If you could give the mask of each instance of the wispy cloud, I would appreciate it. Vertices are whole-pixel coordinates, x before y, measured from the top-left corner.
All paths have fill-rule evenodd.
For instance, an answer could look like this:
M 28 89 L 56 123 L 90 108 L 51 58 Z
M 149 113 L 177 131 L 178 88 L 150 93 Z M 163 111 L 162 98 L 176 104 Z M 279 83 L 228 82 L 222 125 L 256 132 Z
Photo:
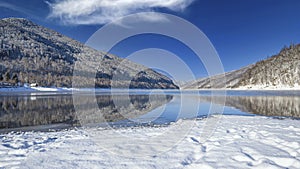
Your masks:
M 0 8 L 4 8 L 18 12 L 29 16 L 32 16 L 32 14 L 28 11 L 25 9 L 9 3 L 4 2 L 0 2 Z
M 59 0 L 61 1 L 49 2 L 48 3 L 52 13 L 49 14 L 49 18 L 56 18 L 60 19 L 63 23 L 68 24 L 78 25 L 89 24 L 104 24 L 112 21 L 120 17 L 138 12 L 153 11 L 158 8 L 166 8 L 170 10 L 181 12 L 195 0 Z M 157 16 L 153 15 L 153 17 L 149 16 L 144 19 L 153 20 L 158 20 Z

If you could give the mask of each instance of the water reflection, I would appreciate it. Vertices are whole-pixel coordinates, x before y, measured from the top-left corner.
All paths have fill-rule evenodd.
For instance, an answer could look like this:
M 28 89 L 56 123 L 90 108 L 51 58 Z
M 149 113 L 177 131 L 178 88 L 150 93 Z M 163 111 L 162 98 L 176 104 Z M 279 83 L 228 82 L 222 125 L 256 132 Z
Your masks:
M 117 122 L 123 120 L 132 120 L 148 113 L 155 109 L 168 103 L 173 99 L 173 95 L 116 95 L 104 95 L 96 97 L 96 101 L 99 107 L 95 109 L 93 103 L 95 98 L 91 96 L 79 96 L 81 95 L 75 97 L 76 111 L 76 116 L 80 122 L 81 125 L 86 126 L 102 123 Z
M 300 97 L 298 96 L 274 96 L 269 95 L 265 96 L 227 96 L 226 99 L 226 106 L 232 107 L 248 113 L 267 116 L 282 116 L 300 118 Z M 224 96 L 219 96 L 214 98 L 214 100 L 213 101 L 210 97 L 202 96 L 201 99 L 208 102 L 212 101 L 213 102 L 211 103 L 217 104 L 222 103 L 220 99 L 224 99 Z
M 148 95 L 130 95 L 129 98 L 130 104 L 120 106 L 116 106 L 111 95 L 96 95 L 96 101 L 99 108 L 97 112 L 91 111 L 93 109 L 89 109 L 89 104 L 91 104 L 95 98 L 83 95 L 78 98 L 85 109 L 85 114 L 76 114 L 73 103 L 73 99 L 71 95 L 39 96 L 29 96 L 0 96 L 0 128 L 17 128 L 29 126 L 51 125 L 60 123 L 67 124 L 70 126 L 79 126 L 83 123 L 90 123 L 113 122 L 130 118 L 135 118 L 141 115 L 145 114 L 154 109 L 165 104 L 171 100 L 172 100 L 172 96 L 166 96 L 152 95 L 151 97 Z M 120 95 L 121 96 L 113 96 L 120 101 L 128 99 L 128 97 Z M 101 116 L 103 118 L 96 118 Z
M 106 124 L 111 122 L 115 124 L 122 122 L 127 123 L 131 122 L 140 124 L 150 122 L 154 124 L 163 124 L 175 121 L 181 118 L 194 118 L 208 115 L 211 105 L 216 106 L 223 103 L 225 96 L 214 96 L 213 98 L 206 93 L 189 93 L 181 95 L 177 93 L 168 93 L 167 95 L 138 93 L 130 95 L 119 95 L 99 94 L 95 97 L 83 94 L 76 97 L 76 104 L 75 108 L 72 95 L 58 95 L 46 96 L 40 95 L 4 96 L 0 96 L 0 129 L 17 128 L 21 128 L 33 125 L 32 130 L 41 130 L 37 127 L 48 125 L 53 128 L 58 124 L 64 124 L 63 128 L 78 126 L 84 126 Z M 237 93 L 230 93 L 226 98 L 225 106 L 235 108 L 241 110 L 236 114 L 241 115 L 248 113 L 269 116 L 287 116 L 300 118 L 300 96 L 266 95 L 253 95 Z M 194 105 L 200 105 L 199 109 Z M 93 104 L 96 103 L 96 109 Z M 184 99 L 184 105 L 182 105 Z
M 0 128 L 14 128 L 28 126 L 45 125 L 49 124 L 62 123 L 68 123 L 72 124 L 76 122 L 74 114 L 74 108 L 72 103 L 72 97 L 68 96 L 53 97 L 23 96 L 8 96 L 4 97 L 0 97 Z

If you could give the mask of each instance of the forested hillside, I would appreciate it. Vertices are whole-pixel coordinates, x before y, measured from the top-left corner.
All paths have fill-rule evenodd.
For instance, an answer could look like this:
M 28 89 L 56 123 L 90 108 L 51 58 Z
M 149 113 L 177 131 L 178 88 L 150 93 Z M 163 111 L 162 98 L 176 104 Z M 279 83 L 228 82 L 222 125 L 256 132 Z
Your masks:
M 297 45 L 291 45 L 288 47 L 284 47 L 278 54 L 266 59 L 245 67 L 238 70 L 226 73 L 223 75 L 218 75 L 210 77 L 200 79 L 194 82 L 188 83 L 183 87 L 188 89 L 227 88 L 241 88 L 248 89 L 255 88 L 253 89 L 264 88 L 273 88 L 277 89 L 286 88 L 300 88 L 300 44 Z
M 245 72 L 242 77 L 240 81 L 233 87 L 247 86 L 251 87 L 252 86 L 258 86 L 269 87 L 276 86 L 281 87 L 279 86 L 288 87 L 296 87 L 300 85 L 300 45 L 291 45 L 290 47 L 286 47 L 282 49 L 278 55 L 275 55 L 265 60 L 258 62 L 250 69 Z
M 118 57 L 110 54 L 105 54 L 95 50 L 61 34 L 52 30 L 45 28 L 25 19 L 17 18 L 0 19 L 0 80 L 1 84 L 12 85 L 27 83 L 36 83 L 41 86 L 71 87 L 74 66 L 77 60 L 85 61 L 87 66 L 92 65 L 96 58 L 102 60 L 101 64 L 96 75 L 95 86 L 107 88 L 111 87 L 111 80 L 114 74 L 125 78 L 131 80 L 130 87 L 133 88 L 178 88 L 169 78 L 150 69 L 127 60 L 125 65 L 119 65 L 124 59 Z M 126 87 L 121 80 L 118 87 Z M 83 82 L 86 78 L 82 77 Z

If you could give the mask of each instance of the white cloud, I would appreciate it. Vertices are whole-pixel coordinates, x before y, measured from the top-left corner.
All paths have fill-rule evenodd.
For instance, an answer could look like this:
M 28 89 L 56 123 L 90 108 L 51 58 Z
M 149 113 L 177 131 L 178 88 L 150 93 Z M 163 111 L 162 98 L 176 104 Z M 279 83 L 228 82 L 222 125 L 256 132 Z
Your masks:
M 49 18 L 56 18 L 60 19 L 63 23 L 68 24 L 78 25 L 87 24 L 104 24 L 112 21 L 120 17 L 130 14 L 140 12 L 151 11 L 155 11 L 155 8 L 167 8 L 174 11 L 182 11 L 195 0 L 62 0 L 58 1 L 52 2 L 53 3 L 48 2 L 51 12 L 49 15 Z M 150 16 L 144 19 L 154 20 L 158 20 L 160 18 L 152 18 Z

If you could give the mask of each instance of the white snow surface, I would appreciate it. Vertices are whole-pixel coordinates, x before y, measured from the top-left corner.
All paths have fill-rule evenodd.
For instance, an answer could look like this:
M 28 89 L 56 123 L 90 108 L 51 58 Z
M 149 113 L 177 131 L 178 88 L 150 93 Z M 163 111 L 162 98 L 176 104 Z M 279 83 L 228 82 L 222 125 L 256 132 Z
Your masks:
M 294 86 L 280 85 L 273 86 L 269 85 L 252 85 L 242 86 L 238 88 L 235 89 L 240 90 L 238 89 L 243 90 L 300 90 L 300 86 L 297 84 L 292 85 Z
M 168 126 L 152 127 L 134 127 L 114 129 L 85 129 L 81 128 L 50 132 L 34 132 L 12 133 L 4 134 L 0 135 L 1 140 L 0 149 L 0 168 L 198 168 L 244 168 L 300 168 L 300 121 L 291 119 L 280 119 L 258 116 L 222 116 L 213 134 L 206 140 L 201 140 L 201 130 L 205 122 L 211 120 L 218 119 L 216 115 L 206 119 L 194 121 L 190 120 L 182 120 Z M 183 126 L 194 122 L 194 124 L 189 133 L 185 134 L 182 139 L 176 140 L 177 145 L 171 145 L 170 149 L 164 150 L 176 139 L 176 135 L 165 137 L 164 139 L 156 140 L 154 145 L 150 138 L 158 136 L 173 126 Z M 121 139 L 125 136 L 128 138 L 138 138 L 144 141 L 140 143 L 130 145 L 126 139 Z M 92 137 L 94 133 L 102 140 L 99 142 Z M 148 154 L 143 156 L 141 152 L 147 150 Z M 112 146 L 110 150 L 103 148 L 108 145 Z
M 71 91 L 74 89 L 70 88 L 62 88 L 46 87 L 9 87 L 7 88 L 0 88 L 0 92 L 27 92 L 44 91 L 48 91 L 52 92 L 61 91 Z
M 79 91 L 91 91 L 96 90 L 93 88 L 68 88 L 48 87 L 9 87 L 7 88 L 0 88 L 0 92 L 10 92 L 8 93 L 15 92 L 60 92 Z M 237 88 L 215 88 L 205 89 L 207 88 L 199 89 L 182 89 L 182 91 L 186 91 L 193 90 L 191 91 L 200 90 L 216 90 L 214 91 L 223 90 L 221 91 L 226 90 L 272 90 L 276 91 L 283 90 L 292 90 L 290 91 L 298 90 L 296 91 L 300 90 L 300 86 L 296 85 L 294 87 L 284 86 L 267 86 L 251 85 L 247 85 L 249 86 L 245 86 Z M 104 89 L 100 88 L 102 89 L 96 89 L 97 90 L 104 90 L 102 91 L 111 90 L 109 89 Z M 114 89 L 114 91 L 123 91 L 123 89 Z M 138 92 L 138 89 L 130 89 L 133 90 L 137 90 Z

